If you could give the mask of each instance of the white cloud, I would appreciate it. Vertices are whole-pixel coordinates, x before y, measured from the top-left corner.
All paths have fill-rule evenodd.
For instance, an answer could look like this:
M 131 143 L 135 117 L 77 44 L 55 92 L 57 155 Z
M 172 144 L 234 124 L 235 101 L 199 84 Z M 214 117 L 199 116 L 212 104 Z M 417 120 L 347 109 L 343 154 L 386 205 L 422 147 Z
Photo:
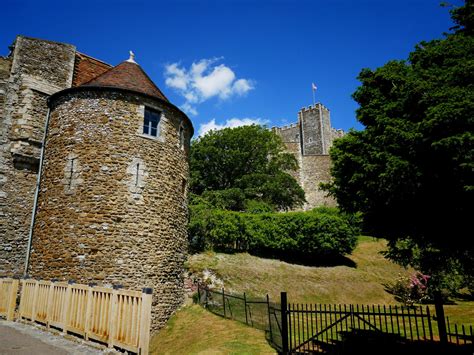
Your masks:
M 192 105 L 187 102 L 185 102 L 181 107 L 185 112 L 194 116 L 195 116 L 199 113 L 198 112 Z
M 231 128 L 255 124 L 258 125 L 264 125 L 268 123 L 268 121 L 260 118 L 232 118 L 227 120 L 222 124 L 216 123 L 216 119 L 212 119 L 209 121 L 201 124 L 199 130 L 199 136 L 204 136 L 208 132 L 212 130 L 218 130 L 226 128 Z
M 249 79 L 237 78 L 233 70 L 223 64 L 215 64 L 223 58 L 216 58 L 212 59 L 202 59 L 197 62 L 193 62 L 189 69 L 183 68 L 177 63 L 166 65 L 164 74 L 165 76 L 165 82 L 167 86 L 176 90 L 184 97 L 186 101 L 181 107 L 183 110 L 192 115 L 197 115 L 196 105 L 214 97 L 224 100 L 228 99 L 233 96 L 242 96 L 253 89 L 255 84 L 253 80 Z

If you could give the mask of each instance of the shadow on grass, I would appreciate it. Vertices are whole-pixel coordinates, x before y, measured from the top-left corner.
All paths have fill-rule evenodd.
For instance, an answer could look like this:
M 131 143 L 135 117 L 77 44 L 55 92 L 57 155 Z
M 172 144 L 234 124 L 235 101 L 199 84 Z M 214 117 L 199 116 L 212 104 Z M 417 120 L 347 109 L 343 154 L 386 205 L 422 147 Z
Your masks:
M 256 252 L 251 252 L 251 255 L 257 256 L 262 258 L 273 259 L 277 259 L 288 263 L 305 266 L 318 267 L 322 267 L 345 266 L 353 268 L 357 267 L 357 264 L 352 260 L 342 255 L 322 255 L 300 254 L 296 254 L 263 250 Z
M 328 354 L 338 354 L 342 355 L 351 354 L 377 355 L 381 354 L 386 355 L 435 355 L 448 354 L 457 355 L 472 354 L 474 348 L 473 344 L 466 344 L 462 345 L 452 344 L 448 344 L 444 345 L 439 342 L 418 340 L 420 341 L 411 341 L 394 334 L 388 334 L 370 330 L 353 330 L 349 332 L 341 332 L 342 340 L 332 344 L 322 343 L 317 343 L 322 352 Z

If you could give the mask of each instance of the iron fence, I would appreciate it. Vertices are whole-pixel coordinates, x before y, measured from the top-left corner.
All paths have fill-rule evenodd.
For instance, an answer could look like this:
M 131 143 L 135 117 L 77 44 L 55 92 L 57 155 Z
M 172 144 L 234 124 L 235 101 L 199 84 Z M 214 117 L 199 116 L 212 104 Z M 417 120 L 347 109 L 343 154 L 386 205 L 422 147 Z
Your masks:
M 358 345 L 375 347 L 392 346 L 392 350 L 403 351 L 410 349 L 416 354 L 425 351 L 436 354 L 440 348 L 442 353 L 447 349 L 442 346 L 449 346 L 449 351 L 458 354 L 471 353 L 474 349 L 474 338 L 471 326 L 467 327 L 451 324 L 447 317 L 444 323 L 444 313 L 437 305 L 435 318 L 428 306 L 409 307 L 386 305 L 370 305 L 288 304 L 286 292 L 281 293 L 280 303 L 271 302 L 268 296 L 261 298 L 249 297 L 245 293 L 241 295 L 226 293 L 224 289 L 212 290 L 200 284 L 198 290 L 199 303 L 215 314 L 234 320 L 265 331 L 267 341 L 281 354 L 314 354 L 318 353 L 337 354 L 353 353 Z M 366 354 L 368 348 L 362 348 Z

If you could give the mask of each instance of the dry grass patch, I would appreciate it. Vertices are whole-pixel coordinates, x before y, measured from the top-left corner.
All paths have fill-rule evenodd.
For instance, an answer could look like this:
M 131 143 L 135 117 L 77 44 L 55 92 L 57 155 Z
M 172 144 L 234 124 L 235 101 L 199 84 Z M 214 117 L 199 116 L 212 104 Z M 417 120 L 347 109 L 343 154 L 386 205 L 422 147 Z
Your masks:
M 325 267 L 315 267 L 290 264 L 279 260 L 259 258 L 246 253 L 234 254 L 227 254 L 207 252 L 190 256 L 189 267 L 191 271 L 197 272 L 209 269 L 216 273 L 224 282 L 226 289 L 240 293 L 245 292 L 253 296 L 263 296 L 268 293 L 272 300 L 278 300 L 281 291 L 287 291 L 290 302 L 299 303 L 336 303 L 383 304 L 396 304 L 394 297 L 385 291 L 383 284 L 394 280 L 400 274 L 405 274 L 409 272 L 401 267 L 385 259 L 380 253 L 387 246 L 385 241 L 366 237 L 362 237 L 357 248 L 349 258 L 355 263 L 356 267 L 343 266 Z
M 265 332 L 254 329 L 233 321 L 224 319 L 211 313 L 196 305 L 182 308 L 173 316 L 165 327 L 156 335 L 152 338 L 150 354 L 211 354 L 215 355 L 222 354 L 276 354 L 275 350 L 269 346 L 265 339 Z

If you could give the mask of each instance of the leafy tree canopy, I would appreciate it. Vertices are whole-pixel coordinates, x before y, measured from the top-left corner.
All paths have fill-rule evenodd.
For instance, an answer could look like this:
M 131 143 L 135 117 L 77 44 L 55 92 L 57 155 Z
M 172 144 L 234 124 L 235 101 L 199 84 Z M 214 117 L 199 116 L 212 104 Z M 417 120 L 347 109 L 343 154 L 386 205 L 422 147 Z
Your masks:
M 439 274 L 457 264 L 468 278 L 473 276 L 473 252 L 472 231 L 474 176 L 474 71 L 473 2 L 469 0 L 463 6 L 451 11 L 456 27 L 442 39 L 419 43 L 407 60 L 394 60 L 375 70 L 363 69 L 358 78 L 362 84 L 352 96 L 359 104 L 356 117 L 366 128 L 361 131 L 350 131 L 343 139 L 336 140 L 331 151 L 333 182 L 325 186 L 337 200 L 341 208 L 348 212 L 362 211 L 366 231 L 376 236 L 389 238 L 389 257 L 405 264 L 411 264 L 433 274 Z
M 297 170 L 297 162 L 292 154 L 284 152 L 284 146 L 279 136 L 262 126 L 252 125 L 209 132 L 192 143 L 190 160 L 191 188 L 192 193 L 199 195 L 215 207 L 224 209 L 237 210 L 244 210 L 249 201 L 260 201 L 275 209 L 287 209 L 301 205 L 305 201 L 304 192 L 289 172 Z

